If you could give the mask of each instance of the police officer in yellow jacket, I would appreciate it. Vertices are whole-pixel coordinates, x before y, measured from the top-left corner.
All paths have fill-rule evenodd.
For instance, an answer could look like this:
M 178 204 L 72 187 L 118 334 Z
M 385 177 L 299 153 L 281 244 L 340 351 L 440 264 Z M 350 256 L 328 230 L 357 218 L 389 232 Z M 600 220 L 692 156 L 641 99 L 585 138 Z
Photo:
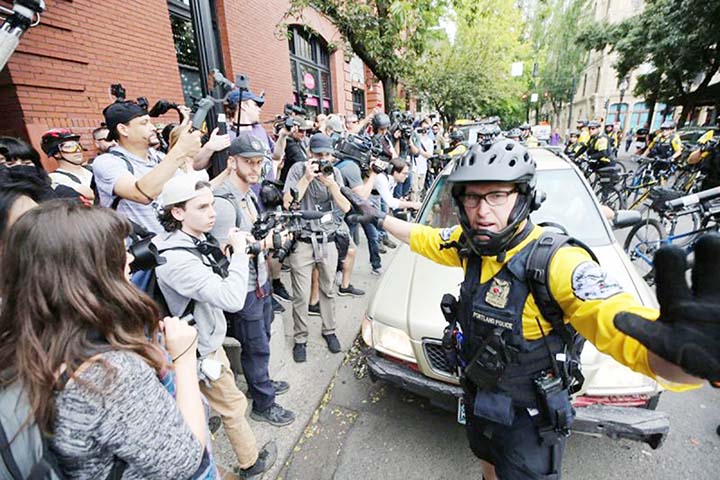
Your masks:
M 595 169 L 614 165 L 615 159 L 612 143 L 608 136 L 601 132 L 601 124 L 596 121 L 589 121 L 588 126 L 590 136 L 586 152 L 588 159 L 591 161 L 590 168 Z
M 385 215 L 354 195 L 351 200 L 363 213 L 364 221 L 373 221 L 410 246 L 411 250 L 441 264 L 465 269 L 458 311 L 464 339 L 460 349 L 463 385 L 467 410 L 467 433 L 472 451 L 482 460 L 485 480 L 559 479 L 566 434 L 574 414 L 569 400 L 567 377 L 552 366 L 561 359 L 563 331 L 556 331 L 544 317 L 526 281 L 525 260 L 544 230 L 530 222 L 529 213 L 540 206 L 543 196 L 536 188 L 535 163 L 524 146 L 505 138 L 485 148 L 477 144 L 458 162 L 449 178 L 461 225 L 444 230 L 406 222 Z M 571 245 L 559 248 L 551 259 L 545 280 L 563 315 L 564 328 L 572 327 L 600 350 L 634 370 L 661 381 L 671 390 L 690 389 L 703 378 L 720 383 L 720 285 L 712 279 L 720 264 L 720 239 L 701 239 L 697 248 L 692 293 L 684 278 L 685 252 L 660 250 L 655 259 L 661 312 L 642 306 L 599 266 L 586 249 Z
M 660 133 L 655 136 L 648 146 L 643 155 L 664 160 L 674 161 L 681 156 L 683 148 L 682 142 L 679 136 L 676 132 L 676 123 L 672 120 L 661 123 Z
M 617 158 L 617 154 L 619 147 L 620 139 L 619 132 L 615 128 L 615 126 L 611 123 L 606 123 L 604 127 L 604 132 L 611 141 L 611 146 L 613 150 L 613 156 Z
M 569 158 L 574 159 L 576 150 L 578 148 L 578 144 L 580 132 L 575 130 L 569 132 L 568 138 L 568 142 L 565 147 L 564 152 Z
M 450 144 L 444 153 L 452 157 L 464 155 L 467 151 L 467 147 L 463 144 L 465 137 L 462 131 L 458 129 L 456 129 L 449 133 L 449 140 Z
M 576 157 L 584 153 L 587 149 L 589 144 L 590 138 L 590 134 L 588 126 L 589 122 L 585 119 L 579 119 L 576 124 L 576 127 L 579 133 L 578 141 L 575 150 L 575 157 Z

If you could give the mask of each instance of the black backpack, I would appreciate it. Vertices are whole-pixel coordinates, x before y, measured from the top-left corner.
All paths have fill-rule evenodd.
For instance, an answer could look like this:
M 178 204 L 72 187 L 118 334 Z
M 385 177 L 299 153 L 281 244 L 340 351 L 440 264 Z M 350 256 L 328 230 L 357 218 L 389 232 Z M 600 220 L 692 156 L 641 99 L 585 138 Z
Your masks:
M 526 262 L 526 280 L 530 291 L 542 315 L 552 326 L 554 331 L 559 334 L 567 350 L 569 360 L 566 365 L 568 380 L 572 382 L 569 389 L 571 394 L 579 391 L 585 379 L 580 370 L 580 356 L 585 340 L 572 326 L 564 323 L 564 313 L 549 289 L 549 265 L 556 252 L 561 248 L 566 245 L 579 247 L 587 251 L 593 260 L 599 263 L 597 258 L 588 246 L 582 242 L 564 233 L 549 231 L 544 231 L 534 244 Z

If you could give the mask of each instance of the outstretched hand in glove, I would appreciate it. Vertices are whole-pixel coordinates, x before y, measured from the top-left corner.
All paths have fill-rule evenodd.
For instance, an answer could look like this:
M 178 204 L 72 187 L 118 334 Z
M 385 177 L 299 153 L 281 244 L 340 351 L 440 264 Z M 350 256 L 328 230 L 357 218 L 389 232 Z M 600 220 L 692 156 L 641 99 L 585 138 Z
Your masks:
M 619 330 L 635 338 L 658 356 L 679 366 L 689 374 L 709 380 L 715 387 L 720 387 L 720 280 L 720 235 L 705 235 L 698 240 L 695 246 L 695 259 L 692 271 L 692 287 L 688 286 L 686 279 L 687 262 L 685 252 L 680 248 L 671 246 L 660 249 L 655 255 L 654 262 L 658 300 L 660 305 L 660 315 L 657 321 L 649 321 L 632 313 L 622 312 L 615 316 L 614 323 Z
M 346 186 L 341 187 L 341 192 L 350 202 L 353 207 L 358 213 L 354 213 L 348 216 L 349 223 L 373 223 L 376 227 L 381 228 L 382 224 L 386 217 L 386 214 L 372 205 L 368 200 L 363 198 Z

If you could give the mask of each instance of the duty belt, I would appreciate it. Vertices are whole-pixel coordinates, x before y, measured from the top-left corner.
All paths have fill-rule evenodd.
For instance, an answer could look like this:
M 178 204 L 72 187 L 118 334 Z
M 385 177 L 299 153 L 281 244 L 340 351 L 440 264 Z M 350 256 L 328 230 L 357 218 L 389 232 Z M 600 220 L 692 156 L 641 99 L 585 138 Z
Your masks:
M 313 243 L 313 238 L 317 241 L 322 242 L 323 238 L 322 234 L 316 234 L 311 236 L 305 236 L 297 238 L 297 240 L 303 243 L 307 243 L 309 244 Z M 336 233 L 329 233 L 326 238 L 328 242 L 335 242 Z

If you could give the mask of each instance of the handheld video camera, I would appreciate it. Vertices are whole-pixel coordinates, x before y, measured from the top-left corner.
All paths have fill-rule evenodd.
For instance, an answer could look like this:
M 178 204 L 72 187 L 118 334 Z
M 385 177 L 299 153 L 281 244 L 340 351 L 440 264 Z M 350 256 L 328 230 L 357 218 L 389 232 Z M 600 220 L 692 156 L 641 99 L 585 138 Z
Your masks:
M 284 107 L 283 114 L 276 115 L 275 119 L 273 121 L 273 127 L 276 134 L 283 128 L 289 131 L 295 126 L 301 126 L 298 117 L 304 117 L 307 113 L 305 109 L 299 106 L 287 103 Z
M 378 174 L 385 170 L 386 166 L 383 166 L 376 158 L 381 157 L 383 153 L 382 147 L 373 143 L 372 140 L 364 136 L 351 134 L 341 140 L 336 144 L 334 155 L 338 160 L 350 160 L 356 163 L 360 168 L 363 175 L 367 176 L 371 170 Z
M 393 122 L 390 128 L 390 132 L 393 136 L 397 130 L 401 130 L 401 137 L 405 139 L 411 139 L 413 132 L 413 124 L 414 118 L 411 112 L 408 111 L 404 112 L 400 112 L 399 110 L 395 110 L 390 113 L 391 120 Z

